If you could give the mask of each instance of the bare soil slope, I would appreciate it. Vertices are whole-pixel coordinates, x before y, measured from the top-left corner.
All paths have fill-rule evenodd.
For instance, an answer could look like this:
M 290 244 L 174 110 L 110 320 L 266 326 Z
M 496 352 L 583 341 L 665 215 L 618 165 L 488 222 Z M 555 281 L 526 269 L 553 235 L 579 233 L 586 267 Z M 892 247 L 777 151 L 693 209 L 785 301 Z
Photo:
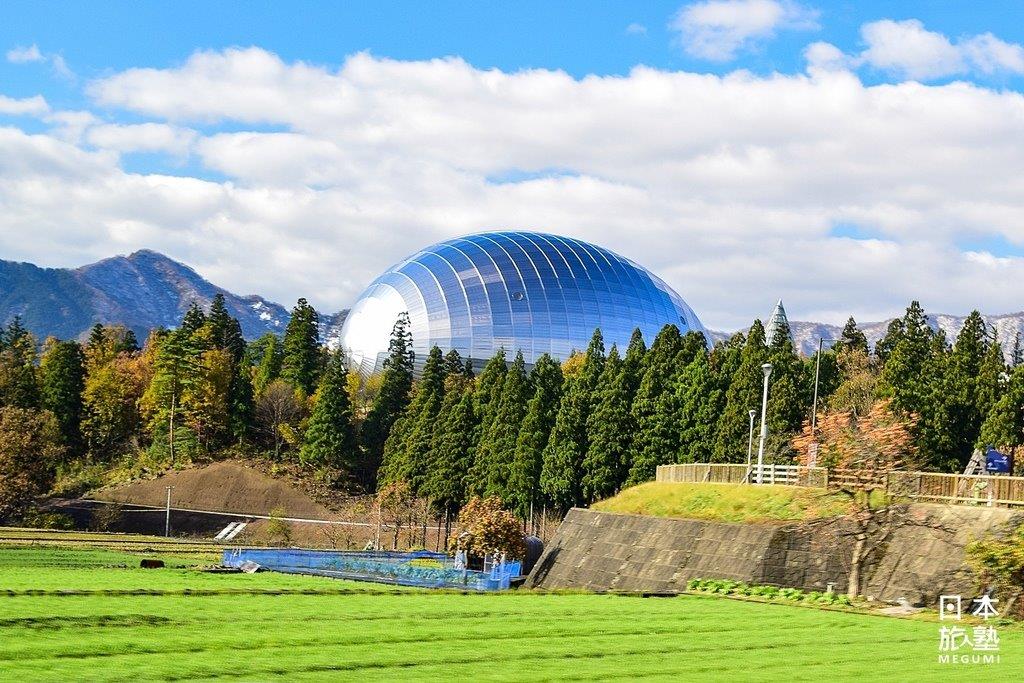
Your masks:
M 97 500 L 152 506 L 164 506 L 167 486 L 173 486 L 171 507 L 192 509 L 265 515 L 276 509 L 283 510 L 283 516 L 316 519 L 332 519 L 337 517 L 300 489 L 265 474 L 240 462 L 231 460 L 214 463 L 203 467 L 167 473 L 154 479 L 138 481 L 122 486 L 99 489 L 91 497 Z

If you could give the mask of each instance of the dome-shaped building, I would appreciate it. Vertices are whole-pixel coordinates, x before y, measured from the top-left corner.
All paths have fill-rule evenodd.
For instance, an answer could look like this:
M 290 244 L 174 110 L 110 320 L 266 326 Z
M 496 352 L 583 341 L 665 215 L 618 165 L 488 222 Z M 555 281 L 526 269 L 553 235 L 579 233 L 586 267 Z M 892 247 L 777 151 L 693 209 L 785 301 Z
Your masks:
M 346 318 L 340 342 L 351 365 L 365 375 L 380 369 L 387 354 L 391 330 L 400 313 L 408 311 L 416 360 L 421 364 L 432 346 L 437 345 L 446 353 L 453 348 L 480 368 L 501 348 L 511 355 L 520 350 L 530 365 L 545 352 L 562 361 L 574 350 L 585 350 L 595 328 L 601 328 L 607 349 L 615 342 L 623 352 L 634 329 L 639 328 L 648 344 L 665 324 L 674 323 L 683 331 L 706 331 L 690 307 L 660 279 L 639 265 L 606 249 L 578 240 L 544 233 L 503 231 L 482 233 L 440 242 L 416 253 L 385 271 L 361 294 Z

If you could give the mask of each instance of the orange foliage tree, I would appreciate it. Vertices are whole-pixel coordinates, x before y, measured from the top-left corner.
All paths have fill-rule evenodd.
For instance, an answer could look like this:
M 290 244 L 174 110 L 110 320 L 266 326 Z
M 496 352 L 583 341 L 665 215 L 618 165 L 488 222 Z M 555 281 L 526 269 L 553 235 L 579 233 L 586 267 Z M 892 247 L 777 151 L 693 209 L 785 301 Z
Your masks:
M 890 486 L 889 472 L 914 466 L 917 453 L 913 435 L 916 417 L 897 414 L 887 400 L 876 402 L 867 415 L 858 416 L 852 411 L 826 413 L 818 422 L 815 430 L 805 423 L 803 430 L 793 441 L 802 465 L 814 464 L 829 469 L 829 487 L 849 497 L 852 509 L 838 533 L 853 538 L 847 592 L 850 597 L 858 596 L 865 567 L 880 548 L 900 526 L 922 523 L 910 515 L 898 492 Z
M 502 507 L 502 499 L 495 497 L 482 498 L 474 497 L 461 510 L 458 519 L 458 531 L 451 541 L 453 548 L 466 551 L 470 556 L 497 556 L 504 555 L 510 558 L 523 558 L 525 547 L 520 523 L 513 514 Z

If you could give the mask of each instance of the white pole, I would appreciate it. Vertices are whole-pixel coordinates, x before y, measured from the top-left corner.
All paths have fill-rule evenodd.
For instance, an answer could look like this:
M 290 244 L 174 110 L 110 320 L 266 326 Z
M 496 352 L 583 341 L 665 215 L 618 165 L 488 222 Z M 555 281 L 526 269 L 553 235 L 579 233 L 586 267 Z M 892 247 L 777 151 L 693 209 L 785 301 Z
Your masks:
M 172 486 L 166 486 L 165 526 L 165 537 L 169 537 L 170 525 L 170 513 L 171 491 L 174 487 Z
M 816 428 L 816 410 L 818 397 L 820 370 L 820 362 L 823 349 L 823 337 L 819 337 L 819 341 L 818 350 L 816 358 L 815 377 L 813 397 L 812 408 L 811 433 L 813 439 Z
M 770 363 L 764 363 L 762 369 L 764 374 L 760 432 L 757 472 L 757 484 L 763 484 L 763 459 L 765 443 L 767 434 L 766 415 L 766 410 L 768 394 L 768 382 L 772 367 Z
M 750 483 L 752 452 L 752 446 L 754 422 L 756 410 L 750 408 L 749 413 L 749 423 L 748 446 L 746 475 L 745 480 Z

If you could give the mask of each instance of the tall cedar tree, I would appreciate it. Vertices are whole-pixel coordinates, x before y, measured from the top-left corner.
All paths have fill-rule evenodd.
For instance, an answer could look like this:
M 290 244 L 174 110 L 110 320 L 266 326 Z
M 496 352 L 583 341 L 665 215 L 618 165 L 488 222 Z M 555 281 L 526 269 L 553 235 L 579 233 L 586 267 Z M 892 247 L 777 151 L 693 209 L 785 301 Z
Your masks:
M 348 393 L 348 371 L 342 351 L 334 351 L 330 356 L 314 398 L 314 402 L 300 455 L 301 461 L 317 465 L 326 465 L 343 471 L 349 475 L 353 475 L 357 464 L 358 446 L 353 420 L 353 412 Z
M 892 351 L 904 333 L 904 321 L 900 317 L 889 322 L 886 330 L 886 334 L 875 344 L 874 352 L 876 357 L 883 363 L 887 361 Z
M 466 479 L 473 456 L 475 427 L 476 422 L 472 392 L 472 376 L 468 373 L 457 351 L 452 350 L 445 357 L 444 397 L 434 427 L 427 476 L 423 486 L 423 494 L 432 501 L 435 510 L 449 523 L 466 500 Z
M 84 446 L 81 430 L 84 409 L 83 404 L 83 394 L 85 386 L 85 360 L 81 346 L 76 341 L 59 341 L 51 338 L 46 342 L 40 365 L 41 389 L 43 407 L 54 415 L 60 430 L 62 441 L 69 456 L 77 456 L 83 454 Z
M 749 410 L 754 409 L 759 415 L 762 400 L 763 382 L 762 364 L 768 361 L 768 350 L 765 345 L 765 330 L 760 320 L 755 320 L 749 331 L 742 351 L 739 365 L 733 374 L 726 395 L 725 407 L 719 419 L 713 458 L 715 462 L 745 463 L 747 451 L 750 426 Z M 755 421 L 755 432 L 758 425 Z
M 485 474 L 484 496 L 494 496 L 507 499 L 511 468 L 515 455 L 517 439 L 525 414 L 527 402 L 531 392 L 523 355 L 521 351 L 516 354 L 512 364 L 505 374 L 491 421 L 478 446 L 476 457 L 480 464 L 480 471 Z
M 411 347 L 412 342 L 408 314 L 403 312 L 398 318 L 393 328 L 389 345 L 389 356 L 384 362 L 381 386 L 371 405 L 361 430 L 361 439 L 364 452 L 363 465 L 360 477 L 366 490 L 376 490 L 377 470 L 380 464 L 386 439 L 395 422 L 401 415 L 408 404 L 413 381 L 414 352 Z
M 711 359 L 707 353 L 698 353 L 691 363 L 686 367 L 676 387 L 680 409 L 680 446 L 676 462 L 710 462 L 715 444 L 717 411 L 724 391 L 720 388 L 711 366 Z
M 597 402 L 587 421 L 587 430 L 590 436 L 590 443 L 583 461 L 582 487 L 584 499 L 588 504 L 613 495 L 622 486 L 628 473 L 629 455 L 635 430 L 635 423 L 631 410 L 630 389 L 635 383 L 635 377 L 627 376 L 625 364 L 620 358 L 617 348 L 613 343 L 597 386 Z
M 293 310 L 283 338 L 282 377 L 307 396 L 312 394 L 317 384 L 322 364 L 322 358 L 319 341 L 319 318 L 317 313 L 304 298 L 300 298 Z
M 1011 349 L 1010 364 L 1011 368 L 1015 368 L 1024 363 L 1024 345 L 1022 345 L 1020 332 L 1015 332 L 1014 343 Z
M 684 356 L 684 341 L 677 326 L 669 324 L 663 327 L 656 337 L 641 366 L 642 376 L 631 409 L 635 429 L 627 480 L 630 485 L 653 479 L 657 464 L 663 463 L 663 458 L 671 457 L 678 446 L 677 435 L 677 425 L 673 424 L 675 409 L 675 400 L 667 396 L 673 393 L 675 379 L 678 372 L 676 361 Z
M 812 403 L 808 385 L 813 381 L 813 377 L 808 377 L 807 366 L 797 355 L 790 335 L 788 323 L 783 320 L 768 350 L 768 360 L 772 365 L 767 416 L 769 432 L 774 438 L 773 443 L 789 445 L 789 433 L 799 430 L 804 420 L 808 418 L 808 406 Z
M 212 301 L 206 323 L 213 346 L 228 353 L 231 361 L 231 378 L 227 396 L 231 433 L 237 440 L 242 440 L 252 428 L 254 408 L 254 394 L 251 369 L 246 351 L 246 345 L 239 322 L 227 311 L 224 294 L 218 293 Z
M 489 462 L 480 457 L 480 448 L 485 437 L 490 431 L 490 427 L 496 414 L 508 368 L 504 348 L 500 350 L 488 361 L 477 379 L 474 391 L 474 409 L 477 421 L 474 437 L 474 458 L 467 479 L 467 488 L 470 495 L 483 496 L 489 480 Z
M 1024 364 L 1013 369 L 1004 392 L 988 412 L 986 418 L 981 427 L 976 446 L 981 448 L 989 445 L 1016 453 L 1018 459 L 1024 456 L 1020 449 L 1024 444 Z
M 837 354 L 847 349 L 859 349 L 865 353 L 869 353 L 868 341 L 865 334 L 860 330 L 853 316 L 850 316 L 841 332 L 840 339 L 833 345 L 833 349 Z
M 154 361 L 153 376 L 145 395 L 145 403 L 148 407 L 149 416 L 149 427 L 154 439 L 165 441 L 173 464 L 177 456 L 178 439 L 185 437 L 184 429 L 194 407 L 189 400 L 190 395 L 194 396 L 202 379 L 202 357 L 204 349 L 184 324 L 179 329 L 165 334 L 159 339 Z
M 19 316 L 15 316 L 6 329 L 0 333 L 0 406 L 5 405 L 28 409 L 38 409 L 41 404 L 39 385 L 36 373 L 36 341 L 22 324 Z
M 913 301 L 898 325 L 890 324 L 894 343 L 887 349 L 880 381 L 879 391 L 882 397 L 892 399 L 892 407 L 899 412 L 924 416 L 930 396 L 930 378 L 927 374 L 932 358 L 934 333 L 928 324 L 927 317 L 918 302 Z M 889 339 L 891 335 L 887 334 L 883 342 Z
M 447 377 L 445 395 L 435 428 L 431 456 L 431 463 L 423 493 L 431 500 L 434 507 L 444 518 L 447 526 L 467 500 L 466 483 L 475 445 L 473 439 L 476 423 L 473 398 L 468 379 L 462 374 Z
M 282 350 L 281 345 L 275 334 L 267 333 L 251 345 L 254 353 L 262 349 L 258 357 L 254 357 L 257 363 L 253 379 L 253 390 L 255 395 L 261 395 L 270 384 L 280 377 L 282 361 Z
M 517 438 L 515 454 L 510 471 L 506 502 L 524 519 L 528 518 L 532 508 L 541 504 L 540 489 L 540 479 L 543 460 L 543 454 L 554 426 L 562 394 L 563 376 L 561 366 L 546 352 L 537 360 L 530 374 L 530 384 L 533 388 L 533 394 L 527 403 L 525 416 Z
M 187 310 L 178 329 L 186 335 L 192 335 L 202 328 L 206 321 L 206 315 L 197 303 L 193 301 Z
M 603 338 L 599 328 L 594 333 L 585 355 L 580 371 L 566 382 L 566 388 L 551 436 L 544 453 L 540 487 L 556 509 L 565 512 L 572 506 L 581 505 L 584 501 L 582 481 L 582 462 L 589 448 L 590 436 L 587 429 L 587 419 L 594 409 L 596 402 L 596 391 L 605 361 Z
M 395 424 L 385 444 L 381 472 L 381 481 L 388 483 L 404 481 L 410 485 L 414 494 L 421 495 L 428 474 L 434 427 L 443 401 L 444 381 L 444 360 L 439 347 L 433 346 L 428 354 L 421 377 L 416 383 L 413 397 L 403 415 Z

